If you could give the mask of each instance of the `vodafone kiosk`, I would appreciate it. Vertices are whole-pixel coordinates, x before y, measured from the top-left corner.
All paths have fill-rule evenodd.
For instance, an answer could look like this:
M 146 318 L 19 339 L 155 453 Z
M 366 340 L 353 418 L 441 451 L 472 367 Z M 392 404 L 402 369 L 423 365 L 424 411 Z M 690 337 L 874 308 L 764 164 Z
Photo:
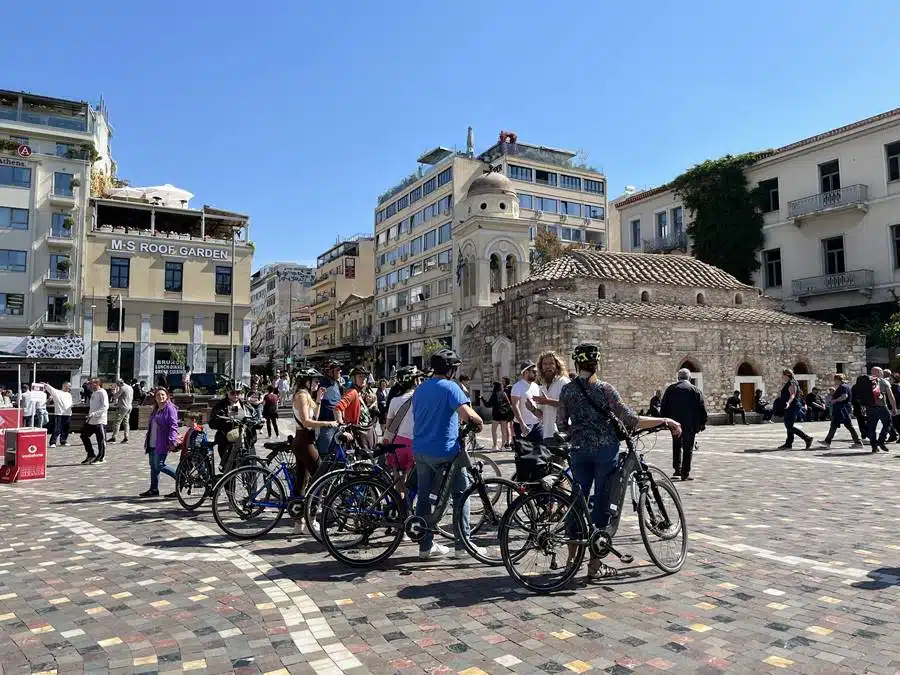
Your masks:
M 20 481 L 46 479 L 47 432 L 43 428 L 16 428 L 0 430 L 0 445 L 3 449 L 4 464 L 0 469 L 0 483 L 11 483 Z

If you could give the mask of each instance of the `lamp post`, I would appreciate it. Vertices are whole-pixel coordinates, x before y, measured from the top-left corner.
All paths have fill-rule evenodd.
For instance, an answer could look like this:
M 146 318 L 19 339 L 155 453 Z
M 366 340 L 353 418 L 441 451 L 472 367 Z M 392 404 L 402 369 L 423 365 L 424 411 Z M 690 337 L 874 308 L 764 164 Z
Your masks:
M 95 303 L 90 305 L 91 315 L 91 344 L 88 345 L 88 349 L 90 350 L 89 363 L 89 378 L 93 378 L 93 334 L 95 329 L 94 318 L 94 311 L 96 307 Z

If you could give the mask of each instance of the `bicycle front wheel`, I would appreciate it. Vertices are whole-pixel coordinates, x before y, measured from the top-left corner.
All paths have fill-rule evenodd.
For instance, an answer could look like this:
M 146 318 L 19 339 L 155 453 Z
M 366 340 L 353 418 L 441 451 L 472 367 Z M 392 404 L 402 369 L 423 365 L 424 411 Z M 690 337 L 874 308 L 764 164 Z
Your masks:
M 679 571 L 686 560 L 688 536 L 686 522 L 680 498 L 671 483 L 656 483 L 651 485 L 648 491 L 641 493 L 638 505 L 638 514 L 641 536 L 648 554 L 651 559 L 660 569 L 669 574 Z
M 508 573 L 517 583 L 534 592 L 549 593 L 566 586 L 577 573 L 584 558 L 590 531 L 586 515 L 569 494 L 556 490 L 546 491 L 542 490 L 524 494 L 515 500 L 501 521 L 499 535 L 501 556 Z
M 455 522 L 456 538 L 470 555 L 481 563 L 491 565 L 503 565 L 499 539 L 500 523 L 505 512 L 509 498 L 500 498 L 505 493 L 516 493 L 517 485 L 511 481 L 500 478 L 486 478 L 482 484 L 472 483 L 455 505 Z M 469 508 L 469 516 L 470 530 L 467 537 L 462 531 L 462 510 L 468 502 Z
M 266 469 L 255 465 L 248 465 L 236 469 L 224 475 L 219 481 L 213 493 L 213 513 L 216 523 L 227 534 L 238 539 L 252 539 L 260 537 L 268 533 L 280 522 L 286 507 L 286 500 L 284 487 L 274 474 Z
M 176 470 L 175 477 L 176 494 L 178 501 L 183 508 L 192 511 L 200 507 L 209 495 L 213 478 L 211 462 L 208 457 L 200 456 L 196 453 L 191 453 L 180 462 Z

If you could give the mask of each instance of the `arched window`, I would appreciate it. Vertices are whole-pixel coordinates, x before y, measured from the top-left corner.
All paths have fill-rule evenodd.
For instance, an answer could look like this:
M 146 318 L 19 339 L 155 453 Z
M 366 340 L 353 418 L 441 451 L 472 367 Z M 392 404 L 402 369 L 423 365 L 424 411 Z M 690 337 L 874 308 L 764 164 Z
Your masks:
M 500 260 L 497 254 L 492 254 L 490 257 L 490 292 L 501 292 Z
M 509 286 L 517 283 L 517 264 L 515 256 L 509 254 L 506 258 L 505 270 L 506 276 L 506 285 Z
M 760 374 L 755 366 L 748 362 L 742 362 L 738 367 L 737 371 L 737 375 L 747 377 L 754 376 L 758 376 Z
M 648 291 L 642 291 L 640 298 L 641 303 L 642 302 L 649 302 L 650 300 L 650 295 Z
M 602 300 L 606 299 L 606 292 L 605 285 L 601 283 L 598 287 L 598 299 Z
M 705 298 L 703 293 L 697 293 L 696 298 L 696 304 L 699 305 L 704 305 L 705 303 Z
M 734 298 L 734 302 L 735 306 L 742 305 L 743 300 L 743 297 L 741 293 L 736 293 Z
M 698 364 L 689 359 L 685 359 L 679 368 L 684 368 L 688 369 L 691 373 L 698 373 L 703 371 Z
M 794 364 L 793 370 L 795 375 L 804 375 L 809 374 L 809 366 L 805 362 L 801 361 Z

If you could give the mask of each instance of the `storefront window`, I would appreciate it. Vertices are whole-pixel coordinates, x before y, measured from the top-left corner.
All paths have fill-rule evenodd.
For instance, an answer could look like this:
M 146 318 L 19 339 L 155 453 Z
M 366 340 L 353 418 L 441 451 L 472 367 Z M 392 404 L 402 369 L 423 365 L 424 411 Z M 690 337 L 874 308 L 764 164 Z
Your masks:
M 226 347 L 222 348 L 207 347 L 206 354 L 206 372 L 224 376 L 230 376 L 230 362 L 229 355 L 230 349 Z
M 98 346 L 97 369 L 97 376 L 109 381 L 114 381 L 116 373 L 117 347 L 117 342 L 99 342 Z M 129 380 L 135 377 L 134 360 L 135 347 L 133 342 L 121 342 L 121 367 L 120 372 L 122 379 Z
M 167 377 L 171 375 L 182 376 L 186 363 L 188 346 L 183 344 L 157 344 L 155 348 L 154 375 L 154 380 L 158 381 L 160 376 Z

